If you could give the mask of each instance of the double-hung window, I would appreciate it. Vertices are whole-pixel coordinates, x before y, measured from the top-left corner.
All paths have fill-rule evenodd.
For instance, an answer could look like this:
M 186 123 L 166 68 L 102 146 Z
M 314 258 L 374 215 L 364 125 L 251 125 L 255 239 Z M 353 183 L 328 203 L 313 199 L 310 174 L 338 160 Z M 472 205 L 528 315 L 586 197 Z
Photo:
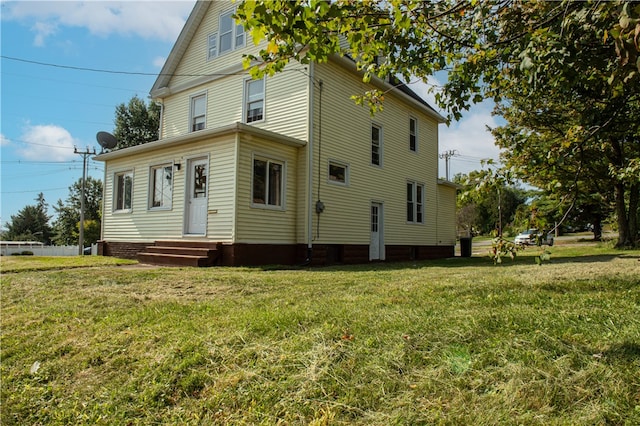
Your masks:
M 371 164 L 379 166 L 382 165 L 382 127 L 375 125 L 371 125 Z
M 192 132 L 205 129 L 206 121 L 206 94 L 199 94 L 201 95 L 192 96 L 190 102 L 190 120 L 191 122 L 190 129 Z
M 244 27 L 240 24 L 236 24 L 233 15 L 236 11 L 232 10 L 220 15 L 219 28 L 219 40 L 218 47 L 220 55 L 238 48 L 244 46 L 245 42 L 245 36 Z
M 424 185 L 410 181 L 407 184 L 407 222 L 412 223 L 424 223 Z
M 155 166 L 151 167 L 150 174 L 150 208 L 171 208 L 172 193 L 173 169 L 172 164 L 165 164 L 163 165 Z
M 257 206 L 274 207 L 282 208 L 284 204 L 284 186 L 284 163 L 274 160 L 263 158 L 254 157 L 253 162 L 252 187 L 252 204 Z
M 114 211 L 130 211 L 132 208 L 133 176 L 133 170 L 116 173 L 114 176 Z
M 416 152 L 417 150 L 417 121 L 415 118 L 411 117 L 409 119 L 409 147 L 410 151 Z
M 264 79 L 260 79 L 256 80 L 245 80 L 245 94 L 244 111 L 245 122 L 248 123 L 264 120 L 264 112 L 265 90 Z

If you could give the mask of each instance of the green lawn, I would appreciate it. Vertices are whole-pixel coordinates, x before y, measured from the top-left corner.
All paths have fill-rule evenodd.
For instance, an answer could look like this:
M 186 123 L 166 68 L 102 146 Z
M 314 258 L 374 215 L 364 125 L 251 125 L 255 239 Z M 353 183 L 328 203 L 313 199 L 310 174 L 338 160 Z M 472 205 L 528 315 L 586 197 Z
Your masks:
M 552 247 L 552 262 L 537 267 L 532 259 L 537 250 L 529 248 L 516 259 L 495 267 L 489 257 L 436 261 L 310 269 L 244 268 L 162 268 L 108 264 L 91 257 L 67 265 L 35 258 L 3 258 L 1 292 L 1 424 L 311 424 L 318 425 L 341 424 L 383 425 L 396 424 L 623 424 L 640 425 L 640 251 L 618 251 L 591 243 Z

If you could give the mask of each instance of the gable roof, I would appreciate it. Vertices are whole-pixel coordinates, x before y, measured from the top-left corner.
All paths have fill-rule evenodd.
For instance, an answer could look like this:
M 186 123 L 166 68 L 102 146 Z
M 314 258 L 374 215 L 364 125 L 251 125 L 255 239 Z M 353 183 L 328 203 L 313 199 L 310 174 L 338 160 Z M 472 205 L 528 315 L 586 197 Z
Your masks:
M 152 98 L 162 94 L 168 86 L 175 72 L 212 2 L 205 0 L 198 0 L 188 18 L 152 88 L 150 92 Z M 405 84 L 395 77 L 391 76 L 388 81 L 379 80 L 378 84 L 382 86 L 385 90 L 394 89 L 403 94 L 406 100 L 410 100 L 419 107 L 425 109 L 427 114 L 437 120 L 440 124 L 447 121 L 421 97 L 412 90 Z M 340 56 L 336 54 L 331 56 L 339 62 Z M 356 67 L 349 67 L 348 67 L 353 73 Z M 350 57 L 349 60 L 353 61 Z
M 162 88 L 167 87 L 177 68 L 183 56 L 191 42 L 211 3 L 210 1 L 202 1 L 198 0 L 195 5 L 170 52 L 168 57 L 153 86 L 150 92 L 153 98 L 155 92 Z

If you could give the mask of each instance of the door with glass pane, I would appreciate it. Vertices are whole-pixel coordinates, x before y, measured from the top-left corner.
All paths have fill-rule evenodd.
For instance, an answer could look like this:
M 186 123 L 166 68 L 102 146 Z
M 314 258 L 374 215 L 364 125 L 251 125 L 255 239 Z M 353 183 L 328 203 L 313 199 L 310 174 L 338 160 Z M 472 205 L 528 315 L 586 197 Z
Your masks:
M 383 224 L 383 205 L 380 203 L 371 203 L 370 220 L 370 237 L 369 260 L 383 260 L 384 258 Z
M 208 202 L 208 194 L 207 190 L 208 186 L 208 162 L 207 158 L 191 159 L 188 163 L 187 173 L 188 171 L 186 190 L 187 188 L 186 205 L 186 223 L 185 230 L 186 234 L 206 235 Z

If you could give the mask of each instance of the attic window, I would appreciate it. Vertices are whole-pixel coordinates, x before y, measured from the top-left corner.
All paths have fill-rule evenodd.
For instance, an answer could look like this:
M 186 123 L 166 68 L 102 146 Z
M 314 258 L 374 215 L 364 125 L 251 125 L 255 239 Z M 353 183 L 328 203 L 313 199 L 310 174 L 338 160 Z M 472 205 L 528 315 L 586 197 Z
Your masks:
M 208 36 L 208 60 L 210 60 L 216 57 L 217 55 L 218 37 L 218 33 L 213 33 Z
M 240 24 L 236 24 L 233 15 L 236 11 L 232 10 L 220 15 L 219 30 L 219 41 L 218 46 L 219 50 L 219 54 L 222 54 L 244 46 L 245 42 L 245 36 L 244 27 Z

